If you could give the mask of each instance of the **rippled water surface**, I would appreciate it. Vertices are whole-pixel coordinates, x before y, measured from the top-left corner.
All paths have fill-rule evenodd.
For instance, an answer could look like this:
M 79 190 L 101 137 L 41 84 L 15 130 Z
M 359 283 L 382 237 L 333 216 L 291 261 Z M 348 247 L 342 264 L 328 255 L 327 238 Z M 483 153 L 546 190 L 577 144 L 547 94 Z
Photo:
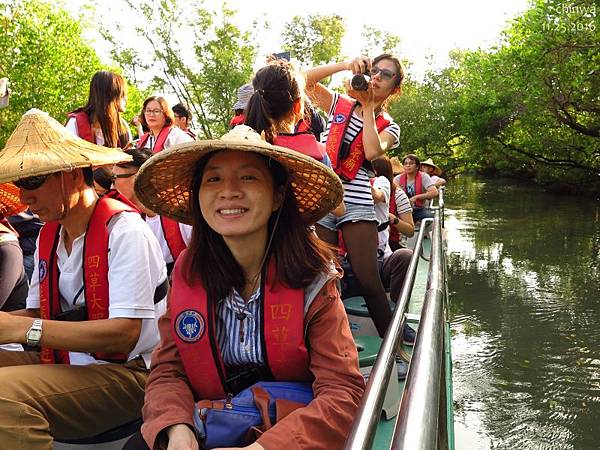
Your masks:
M 463 178 L 453 181 L 447 191 L 446 228 L 447 232 L 450 302 L 454 375 L 456 449 L 570 449 L 583 450 L 600 449 L 600 203 L 596 200 L 547 194 L 537 187 L 508 180 L 482 180 Z

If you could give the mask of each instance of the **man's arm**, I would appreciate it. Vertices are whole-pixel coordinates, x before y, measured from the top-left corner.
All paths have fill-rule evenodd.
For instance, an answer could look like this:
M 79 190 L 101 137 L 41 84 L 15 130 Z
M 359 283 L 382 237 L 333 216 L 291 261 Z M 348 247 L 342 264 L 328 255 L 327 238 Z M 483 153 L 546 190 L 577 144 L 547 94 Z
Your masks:
M 107 352 L 128 353 L 135 347 L 141 331 L 141 319 L 116 318 L 112 319 L 73 322 L 68 322 L 52 320 L 44 320 L 42 324 L 42 332 L 41 345 L 45 347 L 57 348 L 75 352 Z M 32 325 L 34 318 L 30 316 L 17 315 L 0 312 L 0 343 L 26 343 L 26 333 Z M 32 312 L 36 310 L 19 310 Z

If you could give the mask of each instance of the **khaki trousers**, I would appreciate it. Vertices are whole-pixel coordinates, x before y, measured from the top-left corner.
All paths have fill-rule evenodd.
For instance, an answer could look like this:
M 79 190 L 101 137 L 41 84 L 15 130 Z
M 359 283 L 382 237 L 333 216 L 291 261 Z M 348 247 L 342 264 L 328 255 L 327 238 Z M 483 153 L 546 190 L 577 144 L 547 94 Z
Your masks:
M 39 364 L 39 355 L 34 352 L 18 352 L 0 351 L 0 448 L 13 450 L 46 449 L 51 450 L 53 446 L 53 437 L 67 439 L 90 437 L 139 418 L 144 397 L 144 389 L 148 372 L 140 358 L 124 365 L 112 364 L 99 364 L 80 366 Z

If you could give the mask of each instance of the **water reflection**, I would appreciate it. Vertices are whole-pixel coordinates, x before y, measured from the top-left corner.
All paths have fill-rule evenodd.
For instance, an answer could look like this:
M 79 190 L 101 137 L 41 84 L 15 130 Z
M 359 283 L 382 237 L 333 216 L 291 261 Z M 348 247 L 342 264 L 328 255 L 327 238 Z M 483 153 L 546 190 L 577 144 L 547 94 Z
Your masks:
M 457 449 L 598 449 L 600 440 L 600 430 L 595 431 L 595 419 L 600 417 L 600 349 L 597 344 L 600 332 L 600 206 L 596 201 L 545 194 L 537 187 L 508 180 L 476 180 L 466 178 L 455 181 L 448 190 L 446 222 L 453 342 Z

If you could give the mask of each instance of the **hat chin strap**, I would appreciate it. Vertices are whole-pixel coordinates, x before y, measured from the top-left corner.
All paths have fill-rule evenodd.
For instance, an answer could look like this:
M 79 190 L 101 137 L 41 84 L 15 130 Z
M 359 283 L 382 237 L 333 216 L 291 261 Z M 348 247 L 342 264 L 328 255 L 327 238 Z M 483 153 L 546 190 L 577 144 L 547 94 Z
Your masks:
M 60 186 L 61 184 L 61 192 L 63 211 L 59 219 L 60 220 L 62 220 L 67 216 L 71 209 L 65 192 L 64 183 L 64 172 L 60 172 L 61 181 Z

